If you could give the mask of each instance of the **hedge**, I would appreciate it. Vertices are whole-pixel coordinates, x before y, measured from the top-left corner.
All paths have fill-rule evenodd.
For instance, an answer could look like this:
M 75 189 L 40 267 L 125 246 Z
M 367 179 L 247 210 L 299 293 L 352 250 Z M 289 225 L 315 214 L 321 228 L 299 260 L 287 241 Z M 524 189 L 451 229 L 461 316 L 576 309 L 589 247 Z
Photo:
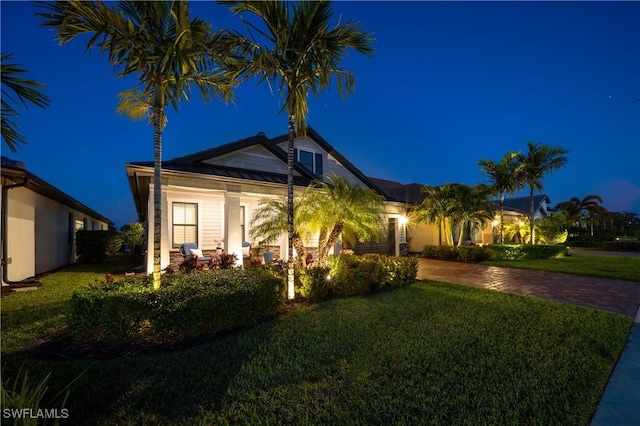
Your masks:
M 487 251 L 491 260 L 528 260 L 545 259 L 563 257 L 567 252 L 567 247 L 563 245 L 540 245 L 518 244 L 492 244 L 487 247 Z
M 250 270 L 231 270 L 203 271 L 184 274 L 165 274 L 162 278 L 162 287 L 154 292 L 150 276 L 126 278 L 111 284 L 96 284 L 83 291 L 74 293 L 67 319 L 69 333 L 77 338 L 100 341 L 120 341 L 140 338 L 144 336 L 182 338 L 197 336 L 251 325 L 274 314 L 284 302 L 284 281 L 263 269 Z
M 479 262 L 490 259 L 486 247 L 474 246 L 462 246 L 458 247 L 442 246 L 436 246 L 426 245 L 421 252 L 421 256 L 429 259 L 446 260 L 451 260 L 467 262 Z

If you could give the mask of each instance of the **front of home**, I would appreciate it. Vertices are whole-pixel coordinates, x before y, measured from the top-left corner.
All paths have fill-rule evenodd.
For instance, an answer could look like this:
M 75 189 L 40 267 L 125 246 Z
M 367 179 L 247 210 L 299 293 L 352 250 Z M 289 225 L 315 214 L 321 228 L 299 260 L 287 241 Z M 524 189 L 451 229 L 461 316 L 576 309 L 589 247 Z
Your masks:
M 269 139 L 263 132 L 254 136 L 197 153 L 162 162 L 162 205 L 161 268 L 177 265 L 183 258 L 178 249 L 184 242 L 194 242 L 205 251 L 213 251 L 219 247 L 242 260 L 243 241 L 255 248 L 259 242 L 250 237 L 249 226 L 252 213 L 258 208 L 261 199 L 272 197 L 286 200 L 287 188 L 287 135 Z M 372 251 L 392 255 L 398 255 L 407 251 L 405 215 L 407 205 L 389 196 L 342 155 L 313 129 L 309 128 L 306 137 L 295 140 L 294 193 L 299 195 L 311 182 L 336 174 L 359 186 L 372 189 L 385 197 L 386 227 L 382 241 L 356 245 L 355 251 Z M 153 222 L 153 162 L 132 162 L 125 167 L 139 218 L 151 230 Z M 283 260 L 288 256 L 287 236 L 284 232 L 269 248 Z M 147 253 L 153 253 L 153 237 L 149 231 Z M 151 273 L 153 265 L 152 255 L 147 257 L 147 271 Z M 306 241 L 310 248 L 318 241 Z
M 19 286 L 33 280 L 35 276 L 70 264 L 75 261 L 75 233 L 79 230 L 108 230 L 113 222 L 27 170 L 24 164 L 2 156 L 1 180 L 2 226 L 2 286 Z
M 182 243 L 194 242 L 207 253 L 220 249 L 237 255 L 240 264 L 243 257 L 243 243 L 257 248 L 259 241 L 250 237 L 250 218 L 263 198 L 276 198 L 285 201 L 287 192 L 287 134 L 270 139 L 262 132 L 256 135 L 200 152 L 162 162 L 161 193 L 162 228 L 161 233 L 161 269 L 170 265 L 175 268 L 183 259 L 179 249 Z M 409 220 L 412 210 L 423 201 L 422 185 L 417 183 L 405 184 L 366 176 L 313 129 L 309 127 L 306 138 L 297 138 L 295 142 L 294 167 L 294 194 L 298 195 L 314 181 L 336 174 L 359 186 L 371 189 L 385 198 L 385 226 L 382 240 L 358 243 L 352 248 L 355 253 L 373 252 L 390 255 L 403 255 L 409 252 L 420 252 L 425 245 L 439 245 L 438 227 L 433 224 L 417 224 Z M 139 219 L 150 230 L 153 224 L 153 161 L 127 163 L 126 171 Z M 467 237 L 466 243 L 481 244 L 493 243 L 496 238 L 495 224 L 487 223 L 483 229 Z M 505 218 L 525 216 L 525 211 L 521 205 L 527 197 L 505 201 Z M 269 248 L 277 258 L 286 259 L 288 247 L 287 236 L 284 232 Z M 536 196 L 536 211 L 546 213 L 547 195 Z M 147 254 L 153 253 L 153 233 L 148 231 Z M 152 272 L 154 259 L 148 255 L 146 270 Z M 304 242 L 310 249 L 317 245 L 317 240 Z M 338 252 L 343 246 L 337 245 L 332 252 Z

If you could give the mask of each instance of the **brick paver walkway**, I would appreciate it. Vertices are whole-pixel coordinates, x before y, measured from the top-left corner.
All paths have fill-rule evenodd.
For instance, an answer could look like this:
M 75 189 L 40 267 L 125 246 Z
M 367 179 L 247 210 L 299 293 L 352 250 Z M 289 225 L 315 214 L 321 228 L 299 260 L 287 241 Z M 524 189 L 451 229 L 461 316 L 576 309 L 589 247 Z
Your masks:
M 419 259 L 418 279 L 428 279 L 462 284 L 480 288 L 492 289 L 514 294 L 524 295 L 538 298 L 594 308 L 617 313 L 633 317 L 640 305 L 640 282 L 590 277 L 551 272 L 489 266 L 484 265 L 442 261 L 426 259 Z

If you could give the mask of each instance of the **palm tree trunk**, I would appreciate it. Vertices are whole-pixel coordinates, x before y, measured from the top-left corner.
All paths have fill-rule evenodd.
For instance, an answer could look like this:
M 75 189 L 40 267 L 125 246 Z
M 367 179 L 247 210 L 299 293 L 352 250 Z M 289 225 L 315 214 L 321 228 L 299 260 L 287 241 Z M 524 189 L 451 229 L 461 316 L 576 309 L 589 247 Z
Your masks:
M 504 193 L 503 191 L 500 195 L 500 217 L 499 242 L 501 245 L 504 241 Z
M 160 288 L 161 284 L 161 226 L 162 222 L 161 203 L 161 174 L 162 152 L 162 110 L 159 106 L 154 106 L 153 117 L 154 139 L 154 179 L 153 183 L 154 201 L 154 218 L 153 241 L 153 286 L 156 290 Z
M 530 244 L 534 245 L 535 244 L 534 223 L 534 190 L 533 186 L 530 186 Z
M 303 244 L 302 241 L 297 232 L 294 235 L 293 241 L 293 245 L 295 248 L 296 252 L 298 256 L 299 264 L 302 268 L 306 268 L 306 249 Z
M 331 247 L 336 243 L 342 232 L 344 228 L 344 223 L 340 222 L 335 224 L 331 232 L 326 240 L 322 246 L 318 248 L 318 259 L 317 266 L 325 266 L 328 256 L 328 252 Z
M 293 183 L 294 146 L 294 141 L 296 136 L 295 115 L 291 114 L 289 118 L 288 150 L 287 155 L 287 218 L 288 240 L 287 280 L 287 293 L 289 299 L 295 299 L 294 274 L 293 241 L 294 235 Z
M 439 246 L 442 246 L 442 221 L 438 221 L 438 226 Z

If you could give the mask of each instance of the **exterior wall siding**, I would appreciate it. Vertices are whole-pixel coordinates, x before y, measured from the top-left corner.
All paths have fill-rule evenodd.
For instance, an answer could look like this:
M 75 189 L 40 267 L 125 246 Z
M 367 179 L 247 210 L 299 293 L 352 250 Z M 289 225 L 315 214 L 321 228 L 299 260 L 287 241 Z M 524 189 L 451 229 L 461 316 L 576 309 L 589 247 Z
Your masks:
M 203 162 L 208 164 L 262 171 L 280 173 L 287 173 L 286 164 L 276 158 L 268 150 L 261 146 L 253 146 L 248 148 L 214 158 Z

